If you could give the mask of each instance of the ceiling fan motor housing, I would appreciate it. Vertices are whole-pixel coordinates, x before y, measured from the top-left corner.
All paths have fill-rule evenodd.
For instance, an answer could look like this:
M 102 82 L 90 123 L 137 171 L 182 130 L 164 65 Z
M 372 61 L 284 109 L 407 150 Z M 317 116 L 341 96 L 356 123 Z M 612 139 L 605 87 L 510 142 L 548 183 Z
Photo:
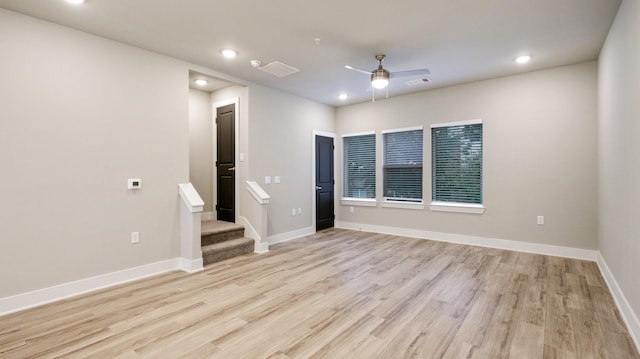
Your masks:
M 373 70 L 371 74 L 371 79 L 373 82 L 373 80 L 382 78 L 389 79 L 389 71 L 385 69 L 378 68 L 378 69 Z

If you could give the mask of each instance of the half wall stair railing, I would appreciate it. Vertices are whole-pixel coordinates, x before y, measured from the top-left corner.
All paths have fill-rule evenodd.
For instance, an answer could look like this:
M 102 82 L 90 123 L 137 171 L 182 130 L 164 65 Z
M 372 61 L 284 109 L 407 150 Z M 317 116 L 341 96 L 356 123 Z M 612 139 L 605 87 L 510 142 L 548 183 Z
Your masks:
M 187 272 L 195 272 L 203 269 L 203 264 L 201 246 L 201 213 L 203 210 L 204 202 L 196 190 L 191 183 L 179 184 L 179 194 L 182 199 L 180 209 L 180 267 Z

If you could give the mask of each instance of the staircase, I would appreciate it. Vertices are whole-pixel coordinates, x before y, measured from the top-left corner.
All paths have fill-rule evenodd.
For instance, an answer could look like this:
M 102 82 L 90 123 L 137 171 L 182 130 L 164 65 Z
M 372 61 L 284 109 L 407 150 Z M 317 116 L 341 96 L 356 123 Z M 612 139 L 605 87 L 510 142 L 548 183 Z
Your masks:
M 205 265 L 221 261 L 226 259 L 245 254 L 254 252 L 254 239 L 244 238 L 244 226 L 233 223 L 220 221 L 203 221 L 201 224 L 201 240 L 203 263 Z

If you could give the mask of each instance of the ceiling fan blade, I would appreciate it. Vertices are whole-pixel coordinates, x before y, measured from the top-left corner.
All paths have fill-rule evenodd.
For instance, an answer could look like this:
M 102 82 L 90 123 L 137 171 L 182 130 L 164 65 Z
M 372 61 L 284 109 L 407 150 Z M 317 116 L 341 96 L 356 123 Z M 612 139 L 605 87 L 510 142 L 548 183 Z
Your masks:
M 399 71 L 390 73 L 390 77 L 393 78 L 397 77 L 418 76 L 427 75 L 431 72 L 427 69 L 415 69 L 417 70 Z
M 368 71 L 354 67 L 347 65 L 345 65 L 345 68 L 368 75 L 369 76 L 371 75 L 371 71 Z

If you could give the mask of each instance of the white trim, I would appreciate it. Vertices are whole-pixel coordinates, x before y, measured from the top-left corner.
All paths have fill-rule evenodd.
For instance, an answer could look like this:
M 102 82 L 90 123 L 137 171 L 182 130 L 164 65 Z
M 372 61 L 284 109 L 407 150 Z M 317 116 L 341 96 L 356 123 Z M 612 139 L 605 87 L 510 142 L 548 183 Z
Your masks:
M 393 133 L 402 132 L 414 131 L 419 130 L 424 130 L 424 127 L 422 126 L 413 126 L 415 127 L 410 127 L 394 129 L 383 130 L 382 129 L 381 134 Z
M 193 273 L 198 272 L 203 270 L 203 259 L 201 258 L 193 260 L 191 260 L 184 258 L 179 258 L 180 263 L 179 264 L 180 269 L 188 273 Z
M 432 124 L 429 126 L 432 128 L 439 128 L 443 127 L 460 126 L 468 125 L 483 124 L 482 119 L 474 119 L 472 120 L 461 121 L 453 122 L 442 123 Z
M 374 131 L 366 131 L 364 132 L 353 133 L 345 134 L 341 135 L 342 138 L 349 137 L 363 136 L 370 135 L 374 135 L 377 133 Z
M 317 130 L 313 130 L 313 136 L 314 140 L 316 135 L 317 135 L 325 137 L 336 138 L 336 134 L 334 133 L 326 132 Z M 315 141 L 314 144 L 315 146 Z
M 422 210 L 426 207 L 425 206 L 423 202 L 400 201 L 389 200 L 385 199 L 381 202 L 381 207 L 389 208 L 412 209 Z
M 213 128 L 212 146 L 214 166 L 213 167 L 213 176 L 212 181 L 213 191 L 212 195 L 214 200 L 213 205 L 214 209 L 217 203 L 217 170 L 215 163 L 217 160 L 217 126 L 216 122 L 217 118 L 217 108 L 233 104 L 234 104 L 234 157 L 234 161 L 236 169 L 234 176 L 234 188 L 235 216 L 234 221 L 237 222 L 240 210 L 239 192 L 240 184 L 240 177 L 238 167 L 240 166 L 239 151 L 240 153 L 239 144 L 240 128 L 239 124 L 240 120 L 240 97 L 231 97 L 231 98 L 213 103 L 212 104 L 213 110 L 212 115 L 213 121 L 212 130 Z
M 311 160 L 311 206 L 312 233 L 315 233 L 316 229 L 316 192 L 315 188 L 316 184 L 315 180 L 316 178 L 316 149 L 315 142 L 316 136 L 328 137 L 334 139 L 333 163 L 334 165 L 334 182 L 337 171 L 336 172 L 337 159 L 336 155 L 338 151 L 335 151 L 336 143 L 336 134 L 317 130 L 312 130 L 312 134 L 311 145 L 312 149 Z M 335 211 L 335 207 L 336 189 L 334 184 L 334 213 Z M 269 243 L 273 243 L 270 240 Z
M 192 271 L 197 271 L 197 260 L 183 262 L 181 258 L 175 258 L 104 274 L 37 290 L 8 297 L 0 298 L 0 315 L 4 315 L 68 298 L 79 295 L 145 278 L 176 270 L 186 270 L 185 267 L 190 267 Z
M 311 226 L 313 227 L 309 227 L 280 234 L 268 236 L 267 240 L 270 245 L 284 242 L 314 234 L 315 232 L 315 226 Z
M 375 207 L 377 206 L 377 202 L 375 198 L 359 198 L 343 197 L 340 201 L 341 205 L 346 206 L 362 206 Z
M 632 339 L 634 342 L 638 351 L 640 352 L 640 321 L 627 300 L 622 290 L 619 286 L 601 253 L 598 250 L 597 257 L 597 263 L 601 273 L 611 293 L 625 323 Z
M 485 206 L 479 204 L 456 203 L 436 201 L 432 201 L 429 207 L 431 211 L 453 212 L 462 213 L 483 214 L 485 210 Z
M 180 196 L 187 207 L 191 213 L 195 213 L 202 212 L 204 204 L 204 202 L 194 187 L 191 183 L 184 183 L 179 185 L 179 192 Z
M 270 197 L 258 183 L 254 181 L 246 181 L 248 191 L 257 202 L 261 205 L 268 204 L 270 199 Z
M 440 232 L 435 232 L 413 229 L 354 223 L 349 222 L 337 221 L 335 226 L 339 228 L 366 231 L 378 233 L 440 241 L 484 247 L 555 256 L 585 260 L 596 261 L 596 251 L 578 248 L 551 245 L 500 239 L 482 237 Z

